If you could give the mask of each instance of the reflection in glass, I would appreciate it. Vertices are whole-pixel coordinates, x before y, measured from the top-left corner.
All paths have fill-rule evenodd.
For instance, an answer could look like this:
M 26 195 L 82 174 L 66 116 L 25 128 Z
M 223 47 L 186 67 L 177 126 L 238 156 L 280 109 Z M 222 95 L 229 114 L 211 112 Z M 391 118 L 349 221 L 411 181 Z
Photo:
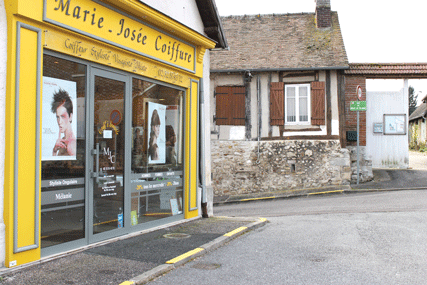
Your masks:
M 183 91 L 138 79 L 133 79 L 132 92 L 133 103 L 132 124 L 133 129 L 132 160 L 132 176 L 131 185 L 132 189 L 131 208 L 131 224 L 135 225 L 163 218 L 182 213 L 183 183 Z
M 47 88 L 44 88 L 42 106 L 46 117 L 42 117 L 42 148 L 48 151 L 42 154 L 41 223 L 41 247 L 43 248 L 83 238 L 85 237 L 85 201 L 84 197 L 85 171 L 85 107 L 86 85 L 86 66 L 72 61 L 45 54 L 43 58 L 43 78 L 48 78 L 52 93 L 58 93 L 60 86 L 54 85 L 58 82 L 62 82 L 65 93 L 71 93 L 75 104 L 70 108 L 69 103 L 59 101 L 55 106 L 55 112 L 51 113 L 53 99 L 48 92 Z M 53 153 L 54 145 L 59 139 L 64 146 Z M 65 86 L 73 86 L 73 90 L 66 90 Z M 77 127 L 73 129 L 69 126 L 72 122 Z M 64 116 L 68 120 L 61 120 Z M 63 111 L 60 115 L 58 109 Z
M 94 172 L 99 174 L 95 181 L 94 187 L 93 230 L 94 234 L 124 227 L 123 208 L 124 210 L 124 187 L 123 183 L 124 173 L 124 144 L 125 140 L 124 115 L 124 105 L 125 83 L 123 82 L 98 76 L 95 76 L 95 93 L 94 132 L 95 136 L 94 141 L 94 149 L 96 149 L 98 154 L 94 156 Z

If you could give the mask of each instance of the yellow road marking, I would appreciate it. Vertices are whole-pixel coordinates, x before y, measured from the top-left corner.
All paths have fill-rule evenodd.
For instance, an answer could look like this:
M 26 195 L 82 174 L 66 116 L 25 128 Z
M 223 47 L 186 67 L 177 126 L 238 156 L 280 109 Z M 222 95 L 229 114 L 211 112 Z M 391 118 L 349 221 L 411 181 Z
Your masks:
M 323 194 L 338 193 L 342 193 L 345 191 L 343 190 L 334 190 L 332 191 L 319 192 L 311 193 L 307 194 L 310 195 L 318 195 Z
M 148 216 L 163 215 L 171 215 L 169 212 L 167 213 L 152 213 L 144 214 L 144 216 Z
M 200 252 L 204 250 L 203 248 L 197 248 L 195 249 L 190 251 L 177 257 L 166 262 L 166 264 L 173 264 L 178 262 L 184 259 Z
M 232 231 L 225 234 L 223 235 L 229 237 L 230 237 L 242 231 L 247 229 L 247 227 L 242 227 L 238 228 Z
M 123 282 L 119 285 L 132 285 L 136 284 L 132 281 L 126 281 L 124 282 Z
M 239 201 L 251 201 L 260 200 L 269 199 L 273 199 L 277 197 L 273 196 L 270 196 L 272 197 L 266 197 L 254 198 L 242 199 Z

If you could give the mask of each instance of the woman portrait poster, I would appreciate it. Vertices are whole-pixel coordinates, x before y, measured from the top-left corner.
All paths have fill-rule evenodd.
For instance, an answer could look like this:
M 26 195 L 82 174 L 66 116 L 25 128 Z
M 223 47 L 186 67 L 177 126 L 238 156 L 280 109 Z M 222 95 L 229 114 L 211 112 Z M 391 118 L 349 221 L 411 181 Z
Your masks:
M 148 141 L 147 151 L 148 157 L 148 164 L 161 164 L 166 162 L 166 141 L 165 120 L 166 106 L 156 103 L 148 102 L 148 134 L 149 132 Z
M 76 82 L 47 77 L 43 77 L 42 118 L 42 161 L 55 160 L 76 160 L 77 144 L 76 134 L 77 128 L 77 119 Z

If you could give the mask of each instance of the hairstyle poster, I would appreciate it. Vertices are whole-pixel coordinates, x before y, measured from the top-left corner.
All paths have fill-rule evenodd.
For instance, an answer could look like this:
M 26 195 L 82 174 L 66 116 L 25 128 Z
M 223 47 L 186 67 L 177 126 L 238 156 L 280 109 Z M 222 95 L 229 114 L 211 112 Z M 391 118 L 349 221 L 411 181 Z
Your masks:
M 179 107 L 178 105 L 169 105 L 166 109 L 166 119 L 165 117 L 166 123 L 166 164 L 170 164 L 175 165 L 180 161 L 178 155 L 182 153 L 180 149 L 182 147 L 179 142 L 180 142 L 180 136 L 182 132 L 180 128 Z
M 148 102 L 148 125 L 147 127 L 149 135 L 148 136 L 148 147 L 147 151 L 149 164 L 164 164 L 166 161 L 166 121 L 165 123 L 166 106 L 156 103 Z
M 76 160 L 77 144 L 76 136 L 77 126 L 77 101 L 76 82 L 47 77 L 43 77 L 42 115 L 42 161 L 57 160 Z

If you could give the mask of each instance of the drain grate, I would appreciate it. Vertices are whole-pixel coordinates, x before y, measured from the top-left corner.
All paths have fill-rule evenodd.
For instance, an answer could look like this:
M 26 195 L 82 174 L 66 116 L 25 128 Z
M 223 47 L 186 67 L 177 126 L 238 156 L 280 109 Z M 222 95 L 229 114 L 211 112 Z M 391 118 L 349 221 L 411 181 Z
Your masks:
M 167 234 L 163 235 L 163 237 L 171 239 L 183 239 L 191 237 L 191 235 L 183 233 L 169 233 L 171 234 Z
M 217 269 L 222 266 L 220 264 L 210 263 L 198 263 L 192 266 L 192 267 L 196 269 L 207 270 L 213 270 Z

